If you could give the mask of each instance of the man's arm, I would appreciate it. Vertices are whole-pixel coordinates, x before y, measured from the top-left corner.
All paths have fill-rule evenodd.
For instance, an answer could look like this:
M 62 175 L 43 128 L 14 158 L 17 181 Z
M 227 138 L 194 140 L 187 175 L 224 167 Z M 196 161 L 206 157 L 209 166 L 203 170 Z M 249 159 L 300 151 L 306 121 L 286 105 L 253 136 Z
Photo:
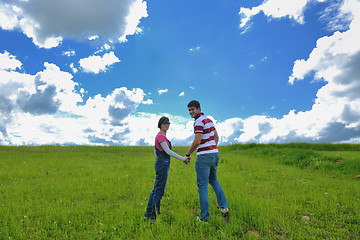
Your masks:
M 218 144 L 219 137 L 217 132 L 215 128 L 214 132 L 214 136 L 216 144 L 217 146 Z
M 202 134 L 203 133 L 195 133 L 195 136 L 193 141 L 191 145 L 186 154 L 187 155 L 189 155 L 197 149 L 201 142 Z

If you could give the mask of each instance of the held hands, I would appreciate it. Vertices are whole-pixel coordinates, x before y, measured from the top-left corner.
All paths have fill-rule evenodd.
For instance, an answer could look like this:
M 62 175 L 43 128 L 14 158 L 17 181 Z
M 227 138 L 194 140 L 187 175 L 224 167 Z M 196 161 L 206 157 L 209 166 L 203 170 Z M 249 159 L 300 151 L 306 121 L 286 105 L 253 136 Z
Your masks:
M 186 156 L 186 160 L 183 162 L 186 164 L 190 163 L 191 158 L 190 155 L 188 156 Z

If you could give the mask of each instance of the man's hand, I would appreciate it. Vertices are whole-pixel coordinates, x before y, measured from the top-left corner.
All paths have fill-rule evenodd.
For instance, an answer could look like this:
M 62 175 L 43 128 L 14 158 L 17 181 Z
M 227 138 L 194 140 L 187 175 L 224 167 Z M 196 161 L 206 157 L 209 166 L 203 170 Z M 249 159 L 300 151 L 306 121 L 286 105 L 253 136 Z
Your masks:
M 190 161 L 191 157 L 189 156 L 185 158 L 187 159 L 183 162 L 186 164 L 190 163 Z

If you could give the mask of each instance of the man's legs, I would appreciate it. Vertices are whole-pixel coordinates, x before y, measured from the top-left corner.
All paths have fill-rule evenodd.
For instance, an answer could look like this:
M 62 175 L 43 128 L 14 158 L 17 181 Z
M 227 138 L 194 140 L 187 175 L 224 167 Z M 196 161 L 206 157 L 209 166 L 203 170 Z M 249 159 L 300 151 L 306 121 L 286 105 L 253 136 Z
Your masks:
M 217 153 L 213 153 L 208 155 L 211 160 L 211 164 L 209 178 L 209 182 L 213 189 L 216 195 L 218 204 L 220 208 L 228 208 L 229 206 L 226 200 L 226 198 L 223 190 L 218 180 L 217 179 L 217 168 L 219 160 L 219 154 Z
M 197 158 L 195 165 L 195 169 L 197 174 L 197 181 L 199 197 L 200 205 L 200 219 L 206 222 L 209 218 L 209 204 L 208 189 L 209 177 L 210 169 L 210 165 L 206 157 L 207 154 L 203 155 L 198 155 Z

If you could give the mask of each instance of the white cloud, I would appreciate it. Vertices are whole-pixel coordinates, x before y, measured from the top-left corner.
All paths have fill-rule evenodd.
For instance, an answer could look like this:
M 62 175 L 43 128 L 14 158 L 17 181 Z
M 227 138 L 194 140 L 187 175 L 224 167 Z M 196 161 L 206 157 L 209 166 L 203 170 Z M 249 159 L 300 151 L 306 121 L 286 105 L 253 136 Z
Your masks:
M 76 104 L 82 101 L 82 97 L 75 91 L 75 87 L 79 85 L 72 80 L 72 75 L 66 72 L 62 72 L 55 64 L 45 63 L 45 70 L 36 74 L 35 76 L 27 75 L 23 75 L 33 79 L 30 83 L 24 84 L 20 79 L 20 83 L 24 86 L 12 89 L 14 93 L 13 97 L 15 105 L 23 111 L 35 115 L 48 114 L 52 114 L 60 111 L 71 112 L 75 111 Z
M 197 46 L 193 48 L 188 49 L 192 52 L 196 52 L 200 51 L 200 46 Z
M 142 104 L 149 105 L 153 104 L 153 101 L 150 99 L 145 100 L 147 101 L 142 101 Z
M 101 36 L 105 41 L 118 40 L 123 41 L 128 35 L 132 35 L 142 31 L 139 28 L 140 19 L 147 17 L 147 9 L 146 2 L 139 0 L 125 0 L 121 1 L 115 0 L 111 0 L 104 2 L 93 0 L 64 0 L 60 1 L 56 0 L 32 0 L 30 1 L 11 1 L 7 3 L 0 1 L 0 28 L 7 30 L 18 30 L 24 33 L 28 37 L 33 39 L 34 44 L 40 47 L 49 48 L 56 47 L 62 42 L 63 38 L 69 38 L 77 40 L 88 39 L 95 40 L 94 36 Z
M 270 18 L 280 18 L 287 17 L 294 20 L 300 24 L 304 24 L 304 17 L 303 13 L 306 6 L 309 2 L 317 1 L 322 2 L 322 0 L 267 0 L 260 5 L 255 7 L 249 8 L 245 8 L 241 7 L 239 13 L 241 19 L 240 28 L 243 29 L 243 33 L 247 32 L 251 27 L 252 23 L 251 22 L 252 17 L 263 11 L 264 15 Z
M 28 119 L 34 117 L 32 123 L 42 116 L 59 114 L 64 111 L 71 115 L 76 109 L 77 104 L 82 102 L 82 98 L 75 88 L 79 85 L 73 81 L 71 74 L 61 71 L 56 65 L 48 63 L 44 63 L 44 70 L 34 75 L 16 72 L 16 68 L 8 71 L 0 69 L 0 127 L 0 131 L 5 138 L 1 144 L 15 144 L 19 141 L 12 142 L 14 138 L 22 139 L 22 134 L 17 135 L 19 130 L 17 130 L 19 123 L 28 133 L 32 130 L 25 128 L 31 123 L 22 122 L 22 119 Z M 40 137 L 37 133 L 33 135 Z M 10 62 L 13 59 L 9 57 Z
M 22 63 L 18 60 L 17 60 L 15 56 L 14 56 L 9 53 L 10 52 L 4 51 L 4 53 L 0 53 L 0 70 L 12 70 L 21 69 L 22 65 Z
M 150 100 L 143 101 L 145 94 L 142 89 L 139 88 L 130 90 L 124 87 L 113 90 L 115 91 L 105 97 L 99 95 L 89 98 L 84 106 L 79 107 L 78 115 L 85 119 L 82 127 L 84 138 L 88 140 L 88 144 L 101 144 L 111 145 L 115 144 L 128 145 L 136 145 L 138 141 L 149 136 L 149 123 L 148 119 L 144 121 L 143 119 L 132 116 L 135 112 L 137 107 L 141 104 L 149 104 Z M 144 126 L 146 130 L 143 129 Z
M 341 8 L 342 12 L 350 14 L 353 18 L 347 31 L 343 32 L 335 32 L 332 36 L 320 38 L 317 42 L 316 46 L 310 54 L 307 60 L 302 59 L 295 62 L 292 75 L 289 79 L 289 83 L 293 84 L 295 80 L 301 80 L 312 71 L 317 71 L 316 79 L 324 79 L 329 82 L 332 82 L 347 66 L 357 55 L 360 50 L 360 46 L 358 43 L 360 39 L 360 16 L 356 12 L 356 10 L 360 10 L 359 2 L 355 0 L 351 0 L 349 1 L 345 1 L 343 6 Z
M 100 37 L 97 35 L 93 35 L 95 36 L 90 36 L 88 39 L 91 41 L 98 39 Z
M 293 84 L 297 81 L 302 80 L 310 73 L 315 73 L 315 80 L 321 80 L 327 83 L 319 89 L 316 100 L 311 110 L 305 112 L 292 110 L 286 115 L 279 119 L 262 116 L 253 116 L 246 119 L 229 119 L 219 124 L 219 133 L 222 137 L 223 143 L 238 142 L 258 142 L 262 143 L 275 142 L 294 142 L 298 141 L 309 142 L 354 142 L 358 141 L 360 134 L 360 73 L 359 69 L 360 55 L 360 47 L 358 43 L 360 40 L 360 2 L 355 0 L 347 0 L 341 5 L 339 18 L 346 15 L 351 22 L 346 24 L 349 26 L 348 31 L 336 32 L 331 36 L 321 38 L 317 41 L 317 45 L 310 54 L 307 60 L 302 59 L 295 61 L 292 74 L 289 78 L 289 83 Z
M 163 95 L 161 94 L 166 93 L 168 92 L 168 89 L 159 89 L 158 92 L 159 95 Z
M 130 8 L 129 14 L 126 18 L 126 23 L 127 23 L 124 34 L 119 38 L 119 42 L 123 42 L 127 41 L 126 36 L 137 34 L 142 32 L 142 29 L 138 27 L 141 18 L 149 17 L 148 16 L 147 11 L 147 7 L 146 3 L 141 0 L 136 0 Z
M 250 64 L 248 68 L 250 69 L 254 69 L 256 67 L 252 64 Z
M 315 115 L 327 116 L 321 121 L 326 123 L 326 127 L 319 129 L 318 134 L 320 132 L 330 140 L 345 140 L 354 137 L 358 137 L 360 127 L 359 118 L 353 116 L 360 116 L 360 73 L 359 69 L 360 55 L 360 47 L 358 43 L 360 39 L 360 2 L 355 0 L 345 1 L 339 10 L 343 13 L 339 17 L 345 14 L 351 15 L 351 22 L 347 31 L 341 32 L 335 32 L 332 36 L 320 38 L 317 42 L 317 45 L 310 54 L 308 60 L 298 60 L 294 63 L 293 72 L 289 79 L 289 83 L 294 84 L 294 82 L 304 79 L 310 73 L 315 73 L 315 80 L 321 80 L 326 82 L 326 85 L 319 89 L 315 103 L 311 112 Z
M 102 53 L 100 52 L 108 51 L 113 48 L 114 47 L 112 47 L 108 44 L 107 43 L 105 44 L 102 46 L 101 46 L 99 50 L 94 53 L 94 55 L 97 54 Z
M 100 72 L 105 72 L 109 67 L 115 63 L 120 62 L 120 60 L 115 56 L 114 52 L 109 52 L 111 53 L 105 53 L 102 57 L 93 55 L 87 58 L 84 58 L 79 61 L 79 63 L 83 71 L 97 74 Z
M 154 139 L 159 130 L 157 126 L 160 117 L 165 116 L 169 117 L 171 124 L 170 128 L 167 134 L 167 136 L 173 145 L 180 146 L 185 146 L 190 144 L 193 139 L 193 122 L 190 118 L 186 118 L 178 116 L 174 116 L 169 114 L 164 113 L 158 114 L 153 114 L 140 112 L 130 116 L 124 120 L 125 125 L 128 127 L 129 131 L 126 135 L 126 137 L 122 138 L 124 135 L 116 135 L 113 137 L 121 138 L 125 145 L 154 145 Z
M 73 62 L 72 64 L 71 62 L 70 67 L 73 72 L 73 73 L 77 73 L 78 71 L 77 67 L 76 69 Z
M 16 68 L 8 70 L 0 69 L 0 144 L 22 145 L 27 144 L 129 144 L 136 144 L 131 139 L 141 140 L 143 135 L 136 137 L 128 125 L 135 127 L 129 117 L 136 112 L 137 107 L 141 104 L 152 104 L 152 99 L 144 100 L 146 95 L 142 89 L 136 88 L 131 90 L 124 87 L 116 89 L 105 97 L 98 95 L 91 97 L 84 103 L 82 97 L 85 92 L 84 88 L 78 89 L 78 84 L 73 80 L 73 76 L 69 73 L 61 71 L 59 67 L 50 63 L 44 63 L 44 70 L 34 75 L 16 72 Z M 7 54 L 8 61 L 16 57 Z
M 147 96 L 142 89 L 117 88 L 105 96 L 98 95 L 90 97 L 83 103 L 84 89 L 80 89 L 70 73 L 61 71 L 59 67 L 51 63 L 44 63 L 44 70 L 33 75 L 20 72 L 22 63 L 7 51 L 0 55 L 0 144 L 88 144 L 153 145 L 154 137 L 157 131 L 157 120 L 166 113 L 158 114 L 142 113 L 136 112 L 140 104 L 153 104 L 151 99 L 143 100 Z M 350 22 L 347 29 L 319 39 L 316 46 L 310 53 L 308 58 L 295 61 L 289 81 L 295 88 L 297 81 L 305 80 L 313 72 L 316 81 L 324 81 L 325 85 L 318 90 L 315 101 L 311 109 L 307 111 L 290 110 L 287 114 L 279 118 L 257 115 L 246 118 L 233 118 L 215 122 L 220 136 L 220 144 L 256 142 L 260 143 L 279 142 L 346 142 L 359 143 L 360 135 L 360 73 L 359 69 L 360 55 L 360 2 L 353 0 L 347 0 L 339 9 L 339 17 L 347 15 Z M 168 133 L 174 145 L 189 145 L 193 138 L 192 119 L 168 115 L 172 123 Z M 166 93 L 169 89 L 158 89 L 159 94 Z M 103 61 L 105 53 L 103 57 L 97 56 Z
M 186 93 L 182 92 L 178 95 L 180 96 L 184 96 L 185 94 Z
M 68 50 L 70 51 L 65 51 L 62 53 L 63 55 L 68 57 L 75 56 L 76 56 L 76 54 L 75 50 Z
M 107 96 L 106 100 L 109 102 L 109 115 L 115 120 L 121 120 L 123 119 L 131 113 L 134 113 L 137 107 L 142 101 L 145 95 L 145 94 L 142 89 L 136 88 L 138 89 L 128 90 L 127 88 L 123 87 L 121 88 L 115 89 L 113 93 L 111 95 Z
M 330 31 L 340 31 L 347 30 L 348 28 L 348 23 L 351 22 L 351 15 L 345 12 L 340 10 L 343 3 L 343 1 L 332 1 L 329 6 L 326 7 L 320 14 L 321 14 L 320 19 L 321 20 L 327 25 L 327 29 Z
M 9 4 L 0 3 L 0 27 L 5 30 L 11 30 L 17 27 L 18 23 L 17 14 L 18 14 L 20 10 L 15 6 L 13 6 Z

